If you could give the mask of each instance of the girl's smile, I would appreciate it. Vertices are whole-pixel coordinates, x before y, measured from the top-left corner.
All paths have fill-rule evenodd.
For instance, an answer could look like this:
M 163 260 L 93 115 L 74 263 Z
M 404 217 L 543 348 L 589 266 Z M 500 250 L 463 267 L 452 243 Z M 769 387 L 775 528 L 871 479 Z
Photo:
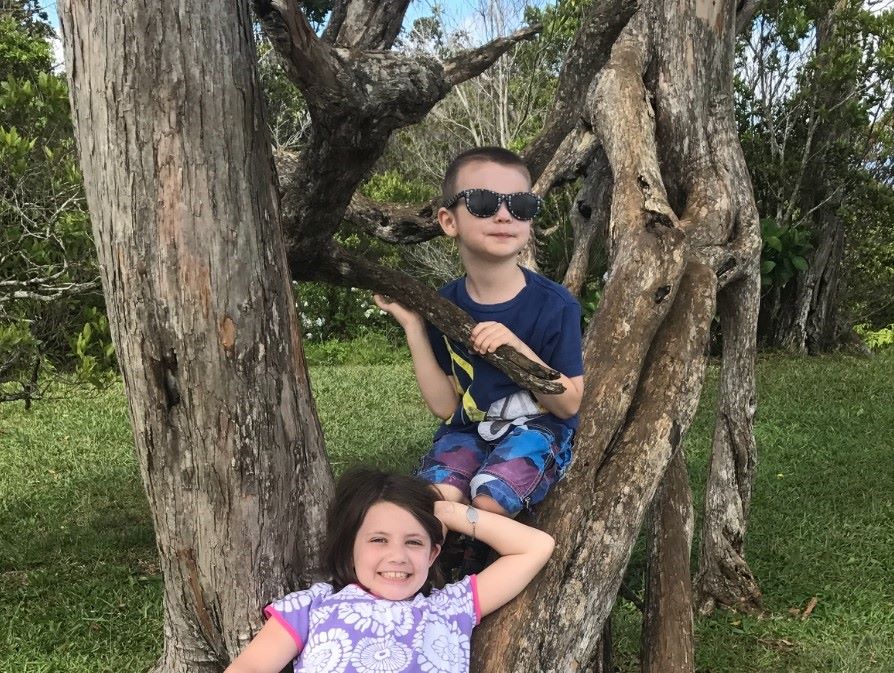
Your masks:
M 370 507 L 356 536 L 353 551 L 354 570 L 359 584 L 375 595 L 392 600 L 402 600 L 414 596 L 423 586 L 428 576 L 428 571 L 441 547 L 433 546 L 427 532 L 415 517 L 406 510 L 390 502 L 380 502 Z

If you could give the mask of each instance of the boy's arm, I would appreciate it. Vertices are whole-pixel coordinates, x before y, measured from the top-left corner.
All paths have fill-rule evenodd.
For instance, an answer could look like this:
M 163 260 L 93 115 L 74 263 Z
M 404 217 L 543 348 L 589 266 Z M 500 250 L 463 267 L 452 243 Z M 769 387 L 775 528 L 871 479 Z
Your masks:
M 478 597 L 481 615 L 486 616 L 517 596 L 545 565 L 552 553 L 555 543 L 549 534 L 506 517 L 479 509 L 474 510 L 477 520 L 473 526 L 468 515 L 469 507 L 464 504 L 438 500 L 435 504 L 435 514 L 448 529 L 467 535 L 471 535 L 492 547 L 501 556 L 477 576 Z
M 441 419 L 447 419 L 454 413 L 458 400 L 458 396 L 452 380 L 440 367 L 429 342 L 424 320 L 417 313 L 408 310 L 397 302 L 389 302 L 379 295 L 374 295 L 374 301 L 379 308 L 393 316 L 404 330 L 413 362 L 417 384 L 425 402 L 434 415 Z
M 531 360 L 547 367 L 551 366 L 542 360 L 534 351 L 502 323 L 489 321 L 479 323 L 472 329 L 471 338 L 473 348 L 480 353 L 494 352 L 501 345 L 509 346 Z M 565 387 L 564 392 L 559 394 L 548 394 L 531 391 L 541 405 L 548 411 L 559 418 L 566 419 L 576 414 L 580 408 L 583 391 L 583 375 L 569 377 L 562 373 L 558 381 Z

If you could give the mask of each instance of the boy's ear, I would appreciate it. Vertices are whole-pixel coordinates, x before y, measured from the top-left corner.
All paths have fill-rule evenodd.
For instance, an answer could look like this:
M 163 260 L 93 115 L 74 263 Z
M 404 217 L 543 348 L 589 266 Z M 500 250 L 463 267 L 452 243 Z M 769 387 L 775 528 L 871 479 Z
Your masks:
M 437 215 L 438 221 L 445 235 L 451 238 L 455 238 L 457 234 L 456 222 L 454 213 L 446 208 L 442 207 L 438 210 Z

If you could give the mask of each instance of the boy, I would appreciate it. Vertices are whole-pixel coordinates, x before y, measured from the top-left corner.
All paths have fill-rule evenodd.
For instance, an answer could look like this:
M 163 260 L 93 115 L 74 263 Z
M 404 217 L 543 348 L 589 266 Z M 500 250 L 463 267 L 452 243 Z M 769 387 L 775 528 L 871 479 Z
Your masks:
M 517 256 L 531 237 L 531 222 L 542 202 L 530 190 L 530 175 L 520 156 L 498 146 L 472 149 L 456 157 L 446 171 L 442 187 L 444 205 L 437 213 L 443 232 L 456 241 L 466 275 L 444 286 L 439 292 L 479 321 L 471 333 L 473 352 L 447 338 L 415 313 L 376 295 L 376 303 L 395 318 L 405 331 L 419 388 L 429 409 L 442 420 L 429 453 L 424 457 L 419 475 L 434 485 L 444 499 L 471 503 L 478 508 L 509 516 L 542 501 L 549 489 L 560 479 L 571 457 L 571 448 L 583 386 L 579 303 L 562 286 L 517 265 Z M 492 352 L 502 345 L 509 345 L 530 359 L 560 371 L 564 393 L 550 395 L 526 391 L 476 354 Z

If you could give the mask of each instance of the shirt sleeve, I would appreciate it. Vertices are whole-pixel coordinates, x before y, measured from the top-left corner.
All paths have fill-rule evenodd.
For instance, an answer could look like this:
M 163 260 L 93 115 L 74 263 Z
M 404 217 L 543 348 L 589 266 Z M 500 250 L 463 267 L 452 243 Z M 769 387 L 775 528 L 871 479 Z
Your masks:
M 570 378 L 584 374 L 582 354 L 581 319 L 581 310 L 578 301 L 571 300 L 564 306 L 556 330 L 550 335 L 546 349 L 548 353 L 541 356 L 550 366 Z
M 481 617 L 476 575 L 469 575 L 457 582 L 448 584 L 441 589 L 434 589 L 428 598 L 423 599 L 431 611 L 458 624 L 464 632 L 470 634 L 480 621 Z
M 429 323 L 426 323 L 428 338 L 433 352 L 437 362 L 440 367 L 448 376 L 452 375 L 452 368 L 451 359 L 445 341 L 445 337 L 441 331 Z
M 314 585 L 308 589 L 291 593 L 273 602 L 265 608 L 266 616 L 279 622 L 291 636 L 295 642 L 299 652 L 303 649 L 308 637 L 310 617 L 310 612 L 314 604 L 331 593 L 331 585 L 321 583 Z

